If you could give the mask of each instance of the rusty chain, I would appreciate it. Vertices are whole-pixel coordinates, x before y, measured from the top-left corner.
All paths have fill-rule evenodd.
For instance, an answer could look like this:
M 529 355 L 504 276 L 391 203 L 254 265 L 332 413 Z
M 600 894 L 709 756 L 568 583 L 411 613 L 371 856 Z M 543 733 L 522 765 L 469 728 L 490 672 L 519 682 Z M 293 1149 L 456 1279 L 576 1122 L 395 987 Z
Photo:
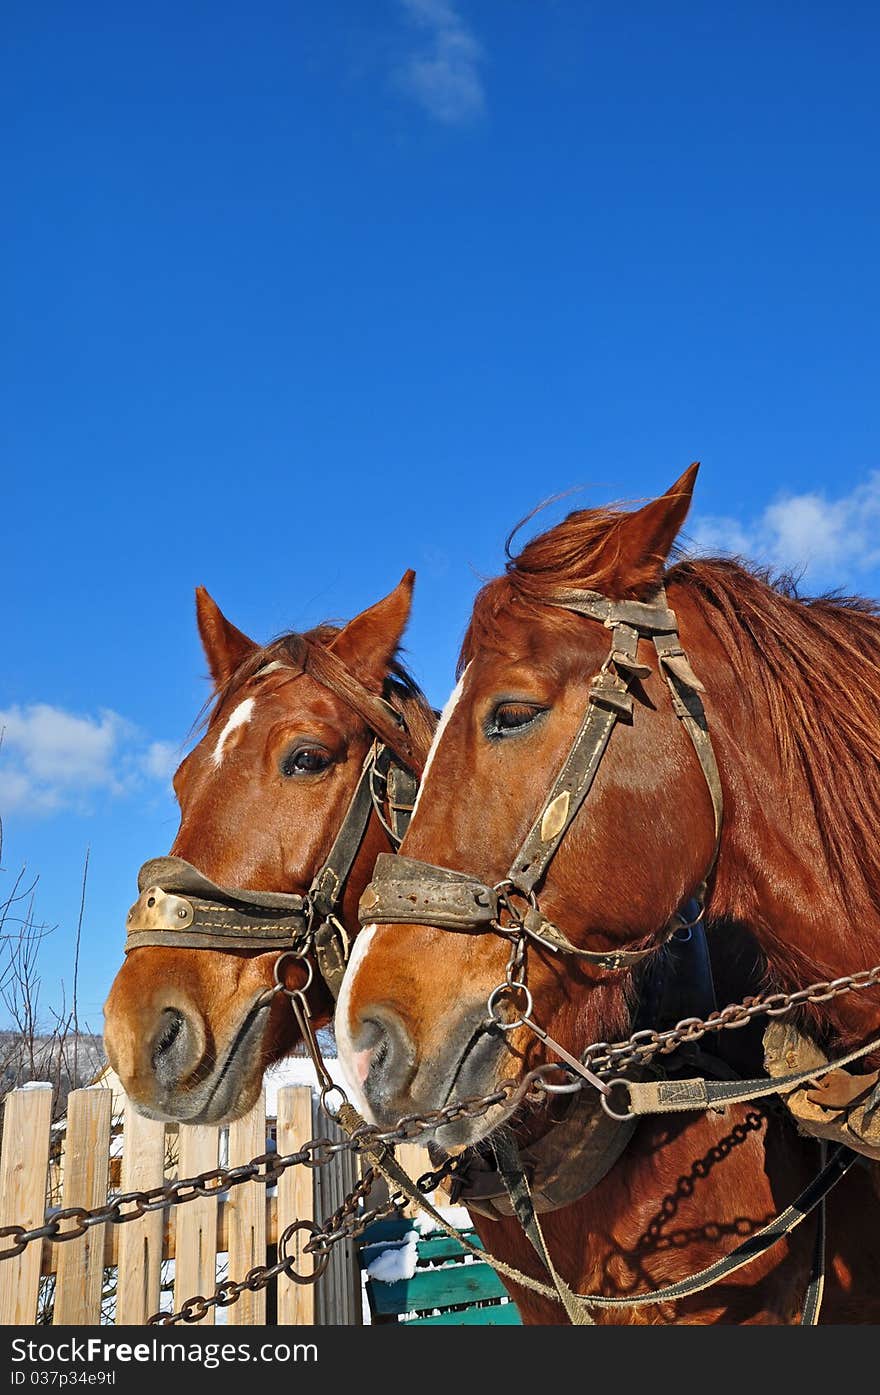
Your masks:
M 505 1103 L 511 1108 L 524 1101 L 538 1102 L 543 1095 L 582 1090 L 586 1084 L 561 1063 L 547 1062 L 528 1072 L 520 1081 L 505 1080 L 490 1094 L 450 1103 L 439 1109 L 402 1116 L 391 1130 L 364 1123 L 346 1139 L 315 1138 L 290 1155 L 265 1153 L 236 1168 L 215 1168 L 147 1190 L 125 1193 L 98 1208 L 71 1207 L 55 1211 L 43 1225 L 29 1230 L 17 1224 L 0 1228 L 0 1238 L 13 1241 L 0 1252 L 0 1261 L 14 1257 L 39 1239 L 59 1243 L 78 1238 L 95 1225 L 127 1223 L 149 1213 L 203 1197 L 213 1197 L 250 1180 L 270 1186 L 290 1167 L 300 1165 L 315 1169 L 329 1164 L 338 1153 L 409 1141 L 463 1118 L 479 1118 L 494 1106 Z M 372 1222 L 399 1213 L 406 1200 L 396 1195 L 381 1207 L 357 1212 L 373 1181 L 371 1167 L 322 1228 L 309 1221 L 294 1221 L 279 1239 L 279 1259 L 275 1264 L 255 1267 L 240 1281 L 226 1280 L 209 1297 L 197 1296 L 187 1301 L 177 1313 L 156 1313 L 149 1322 L 166 1324 L 200 1321 L 212 1307 L 230 1306 L 246 1291 L 258 1291 L 281 1273 L 300 1283 L 314 1283 L 325 1270 L 335 1244 L 358 1238 Z M 832 980 L 823 980 L 790 993 L 776 992 L 752 997 L 714 1012 L 704 1019 L 688 1017 L 668 1030 L 644 1029 L 617 1043 L 593 1042 L 582 1054 L 581 1060 L 601 1076 L 641 1064 L 712 1033 L 743 1028 L 760 1015 L 779 1017 L 797 1007 L 826 1002 L 847 993 L 880 985 L 880 965 Z M 295 1232 L 306 1227 L 311 1233 L 301 1252 L 316 1256 L 314 1272 L 304 1277 L 295 1271 L 295 1258 L 285 1252 Z M 425 1184 L 446 1174 L 444 1168 L 419 1180 Z M 547 1078 L 561 1072 L 569 1078 L 564 1086 Z
M 0 1239 L 9 1239 L 13 1242 L 0 1251 L 0 1261 L 18 1256 L 29 1244 L 42 1239 L 58 1244 L 81 1237 L 94 1225 L 127 1223 L 148 1213 L 204 1197 L 216 1197 L 232 1187 L 252 1180 L 264 1185 L 274 1184 L 291 1166 L 302 1165 L 313 1169 L 328 1165 L 338 1153 L 349 1151 L 358 1153 L 377 1145 L 396 1145 L 463 1118 L 478 1119 L 494 1105 L 523 1098 L 535 1072 L 520 1082 L 506 1080 L 490 1095 L 452 1102 L 440 1109 L 401 1117 L 394 1128 L 386 1130 L 365 1123 L 348 1138 L 335 1141 L 325 1137 L 310 1140 L 294 1153 L 282 1156 L 270 1152 L 234 1168 L 213 1168 L 190 1178 L 175 1180 L 148 1190 L 124 1193 L 98 1208 L 71 1207 L 55 1211 L 43 1225 L 29 1230 L 17 1224 L 0 1228 Z
M 314 1284 L 323 1276 L 330 1262 L 333 1247 L 341 1241 L 358 1239 L 373 1222 L 399 1214 L 406 1203 L 406 1197 L 395 1195 L 382 1205 L 358 1213 L 359 1203 L 365 1199 L 378 1175 L 375 1168 L 370 1167 L 337 1209 L 321 1228 L 312 1221 L 295 1221 L 284 1230 L 278 1241 L 278 1261 L 273 1264 L 253 1267 L 241 1281 L 226 1280 L 218 1284 L 211 1296 L 197 1295 L 189 1299 L 175 1312 L 159 1311 L 150 1317 L 148 1324 L 165 1326 L 202 1321 L 211 1308 L 231 1306 L 245 1291 L 256 1292 L 265 1288 L 274 1279 L 283 1275 L 298 1284 Z M 314 1266 L 311 1273 L 302 1276 L 296 1269 L 296 1257 L 286 1252 L 296 1232 L 307 1229 L 311 1236 L 302 1247 L 302 1254 L 314 1257 Z
M 641 1029 L 621 1043 L 594 1043 L 582 1054 L 582 1060 L 600 1075 L 650 1061 L 655 1055 L 669 1054 L 681 1045 L 696 1042 L 708 1034 L 743 1028 L 758 1016 L 780 1017 L 797 1007 L 815 1003 L 823 1003 L 849 992 L 863 990 L 880 984 L 880 964 L 872 968 L 831 980 L 823 980 L 791 993 L 776 992 L 747 998 L 741 1003 L 729 1005 L 712 1013 L 705 1019 L 687 1018 L 668 1030 Z

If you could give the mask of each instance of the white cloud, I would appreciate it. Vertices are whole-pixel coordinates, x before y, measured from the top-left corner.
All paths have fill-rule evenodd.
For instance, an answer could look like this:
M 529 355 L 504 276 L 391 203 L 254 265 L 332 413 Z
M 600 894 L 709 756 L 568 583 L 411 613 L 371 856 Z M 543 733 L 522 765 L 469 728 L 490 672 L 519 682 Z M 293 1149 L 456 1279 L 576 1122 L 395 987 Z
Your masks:
M 876 471 L 847 494 L 834 498 L 818 492 L 783 495 L 746 522 L 731 516 L 697 516 L 687 533 L 699 553 L 734 553 L 826 585 L 847 585 L 853 576 L 880 565 L 880 471 Z
M 449 0 L 399 0 L 412 23 L 424 33 L 425 43 L 418 51 L 411 54 L 398 70 L 397 77 L 400 85 L 434 117 L 447 124 L 462 124 L 481 115 L 485 107 L 485 95 L 479 68 L 483 49 Z
M 170 743 L 155 742 L 144 745 L 144 737 L 132 723 L 111 710 L 102 710 L 95 716 L 79 715 L 45 702 L 26 706 L 14 705 L 0 712 L 0 815 L 11 813 L 45 814 L 58 809 L 87 806 L 90 797 L 100 792 L 113 798 L 136 792 L 144 778 L 167 779 Z
M 146 774 L 155 779 L 161 781 L 168 782 L 179 764 L 181 757 L 180 748 L 177 744 L 165 741 L 154 741 L 147 747 L 142 759 L 142 767 Z

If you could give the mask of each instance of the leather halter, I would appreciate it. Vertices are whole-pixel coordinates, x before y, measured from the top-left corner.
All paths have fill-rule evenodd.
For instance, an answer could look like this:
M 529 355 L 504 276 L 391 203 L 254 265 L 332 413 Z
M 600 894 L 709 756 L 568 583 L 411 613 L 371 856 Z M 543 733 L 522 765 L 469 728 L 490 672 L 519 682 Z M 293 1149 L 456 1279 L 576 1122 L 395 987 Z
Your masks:
M 507 910 L 515 930 L 552 951 L 574 955 L 598 967 L 614 970 L 631 967 L 657 951 L 658 946 L 637 950 L 590 951 L 575 946 L 560 928 L 541 915 L 534 891 L 589 793 L 617 722 L 632 721 L 633 699 L 631 684 L 652 672 L 637 656 L 640 637 L 650 637 L 671 695 L 673 709 L 694 746 L 710 794 L 714 819 L 714 844 L 709 864 L 700 885 L 690 894 L 702 906 L 720 845 L 723 811 L 721 783 L 700 693 L 704 691 L 681 645 L 676 618 L 661 587 L 650 602 L 616 601 L 592 591 L 562 590 L 549 603 L 599 621 L 612 632 L 610 653 L 592 681 L 587 709 L 570 751 L 505 878 L 493 887 L 477 878 L 402 856 L 379 855 L 371 882 L 361 898 L 359 913 L 363 924 L 422 924 L 457 931 L 490 930 L 509 935 L 511 927 L 500 925 L 500 915 Z M 667 926 L 665 940 L 688 920 L 678 911 Z
M 139 897 L 128 913 L 125 954 L 142 947 L 169 947 L 205 950 L 249 949 L 301 956 L 314 949 L 319 969 L 335 999 L 338 994 L 348 957 L 349 938 L 339 916 L 346 883 L 374 811 L 394 842 L 400 842 L 411 815 L 417 783 L 414 773 L 396 759 L 387 740 L 383 743 L 375 734 L 351 800 L 328 855 L 306 894 L 264 892 L 218 885 L 181 857 L 163 857 L 145 862 L 138 875 Z M 388 702 L 366 691 L 332 655 L 335 664 L 319 680 L 350 702 L 371 727 L 380 724 L 384 736 L 391 728 L 396 749 L 409 756 L 411 747 L 402 716 Z M 290 668 L 294 674 L 308 670 L 307 657 L 301 667 L 273 662 L 254 676 L 279 668 Z M 383 803 L 389 806 L 390 824 L 383 813 Z

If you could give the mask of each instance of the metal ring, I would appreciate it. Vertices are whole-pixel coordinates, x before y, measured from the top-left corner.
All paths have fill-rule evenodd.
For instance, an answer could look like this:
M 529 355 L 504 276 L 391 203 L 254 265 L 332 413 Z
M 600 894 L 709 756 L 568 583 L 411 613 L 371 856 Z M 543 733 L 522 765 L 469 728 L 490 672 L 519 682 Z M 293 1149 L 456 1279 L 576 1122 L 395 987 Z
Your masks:
M 332 1119 L 336 1119 L 342 1106 L 349 1103 L 347 1094 L 341 1085 L 334 1083 L 321 1089 L 320 1096 L 320 1104 L 325 1113 Z M 335 1110 L 331 1109 L 327 1103 L 327 1098 L 334 1093 L 338 1093 L 341 1097 L 338 1105 Z
M 628 1091 L 630 1082 L 624 1078 L 618 1077 L 608 1082 L 608 1092 L 600 1094 L 601 1107 L 610 1118 L 619 1122 L 629 1122 L 636 1117 L 631 1110 L 621 1113 L 614 1110 L 609 1103 L 613 1090 L 619 1086 L 623 1087 Z
M 309 990 L 314 978 L 314 970 L 310 959 L 302 953 L 290 950 L 283 953 L 276 959 L 273 969 L 273 975 L 276 987 L 280 991 L 291 997 L 295 995 L 303 995 Z M 280 975 L 280 967 L 288 959 L 293 959 L 307 968 L 308 974 L 305 984 L 295 989 L 288 989 L 282 981 Z
M 524 890 L 516 885 L 510 878 L 505 878 L 493 886 L 492 890 L 498 898 L 499 906 L 503 906 L 517 923 L 522 924 L 522 914 L 511 902 L 511 896 L 519 898 L 526 903 L 530 910 L 538 910 L 537 894 L 532 890 Z
M 329 1249 L 320 1254 L 313 1252 L 314 1266 L 312 1273 L 306 1276 L 298 1274 L 293 1267 L 293 1258 L 287 1254 L 287 1247 L 296 1232 L 300 1230 L 308 1230 L 312 1236 L 320 1234 L 318 1225 L 312 1221 L 302 1220 L 293 1223 L 284 1230 L 278 1240 L 278 1255 L 284 1266 L 284 1272 L 293 1282 L 301 1285 L 315 1283 L 325 1272 L 332 1257 Z
M 531 993 L 525 983 L 521 981 L 514 980 L 497 986 L 490 995 L 487 1001 L 487 1010 L 491 1019 L 504 1031 L 509 1031 L 523 1025 L 532 1014 L 533 1008 L 533 1001 Z M 503 994 L 514 994 L 521 991 L 525 996 L 525 1008 L 520 1017 L 510 1022 L 503 1021 L 498 1017 L 495 1007 L 496 1000 Z
M 556 1070 L 563 1074 L 566 1078 L 564 1083 L 553 1083 L 542 1074 L 537 1076 L 534 1082 L 534 1087 L 542 1093 L 553 1095 L 565 1095 L 579 1092 L 583 1087 L 583 1078 L 576 1077 L 570 1068 L 560 1063 L 549 1063 L 549 1069 Z M 548 1066 L 542 1068 L 547 1071 Z

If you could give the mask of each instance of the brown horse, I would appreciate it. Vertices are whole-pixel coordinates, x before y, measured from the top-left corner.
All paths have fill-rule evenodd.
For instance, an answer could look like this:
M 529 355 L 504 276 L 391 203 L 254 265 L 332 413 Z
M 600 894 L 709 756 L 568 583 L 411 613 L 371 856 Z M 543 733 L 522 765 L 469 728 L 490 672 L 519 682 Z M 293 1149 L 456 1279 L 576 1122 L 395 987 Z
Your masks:
M 409 762 L 419 771 L 432 735 L 434 715 L 395 656 L 410 612 L 413 573 L 409 571 L 391 594 L 340 629 L 325 624 L 303 635 L 289 634 L 262 648 L 234 627 L 203 588 L 196 591 L 198 624 L 214 684 L 214 696 L 204 735 L 178 768 L 173 781 L 182 816 L 171 854 L 187 860 L 216 883 L 258 891 L 305 893 L 332 845 L 376 736 L 393 744 L 399 737 L 391 708 L 404 720 Z M 243 948 L 225 950 L 150 946 L 131 949 L 114 981 L 105 1008 L 105 1040 L 109 1059 L 137 1108 L 150 1116 L 194 1122 L 221 1122 L 242 1114 L 255 1102 L 265 1068 L 291 1051 L 300 1037 L 288 1001 L 271 991 L 278 951 Z M 350 935 L 357 931 L 357 904 L 378 853 L 393 846 L 377 810 L 373 810 L 345 887 L 339 917 Z M 329 1021 L 333 1000 L 317 976 L 308 994 L 315 1027 Z M 303 985 L 307 973 L 302 964 L 288 962 L 285 982 L 291 989 Z
M 551 603 L 567 588 L 589 589 L 613 600 L 650 600 L 664 581 L 683 644 L 701 681 L 724 794 L 723 838 L 709 889 L 709 917 L 747 922 L 764 954 L 771 983 L 793 988 L 880 962 L 880 620 L 865 601 L 800 600 L 733 561 L 684 561 L 663 572 L 689 505 L 697 467 L 692 467 L 666 495 L 635 512 L 579 511 L 529 544 L 478 596 L 462 650 L 459 683 L 442 717 L 426 766 L 416 814 L 400 851 L 407 857 L 475 876 L 490 887 L 501 881 L 543 805 L 587 708 L 591 680 L 608 661 L 608 629 Z M 817 1147 L 771 1111 L 738 1106 L 721 1113 L 648 1118 L 608 1175 L 578 1202 L 543 1217 L 550 1254 L 575 1291 L 630 1296 L 682 1278 L 710 1263 L 793 1199 L 816 1168 Z M 653 654 L 642 640 L 637 657 L 648 665 L 634 685 L 632 720 L 615 728 L 588 797 L 538 887 L 541 912 L 579 948 L 597 952 L 651 948 L 713 863 L 713 812 L 706 781 Z M 335 1018 L 341 1054 L 367 1111 L 380 1122 L 485 1093 L 548 1057 L 526 1026 L 502 1033 L 487 1022 L 487 999 L 504 978 L 510 945 L 496 935 L 385 922 L 367 927 L 355 946 Z M 571 1052 L 630 1035 L 635 969 L 605 969 L 530 944 L 527 976 L 537 1022 Z M 600 1322 L 796 1323 L 809 1270 L 809 1223 L 727 1281 L 680 1303 L 596 1313 Z M 880 1217 L 868 1168 L 856 1168 L 840 1185 L 829 1206 L 830 1266 L 824 1321 L 876 1321 L 880 1313 Z M 876 1033 L 880 1009 L 877 991 L 831 1001 L 812 1022 L 830 1045 L 847 1045 Z M 515 1220 L 474 1219 L 489 1251 L 538 1277 L 543 1275 Z M 501 1103 L 482 1118 L 444 1125 L 441 1142 L 453 1152 L 519 1123 Z M 561 1308 L 524 1291 L 515 1295 L 527 1322 L 564 1321 Z

